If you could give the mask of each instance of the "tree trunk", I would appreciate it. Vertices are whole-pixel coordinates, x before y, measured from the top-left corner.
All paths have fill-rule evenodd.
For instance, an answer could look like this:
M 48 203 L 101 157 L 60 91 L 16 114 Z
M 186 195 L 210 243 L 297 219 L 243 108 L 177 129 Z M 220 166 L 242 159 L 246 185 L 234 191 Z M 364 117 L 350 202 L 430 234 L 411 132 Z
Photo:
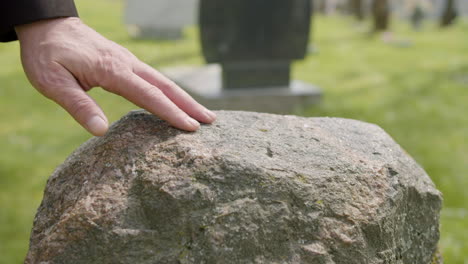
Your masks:
M 390 14 L 390 10 L 389 1 L 387 0 L 373 0 L 372 5 L 372 9 L 374 24 L 374 32 L 376 32 L 387 31 L 389 27 Z
M 457 11 L 455 5 L 455 0 L 445 0 L 445 8 L 442 17 L 441 22 L 441 26 L 444 27 L 452 25 L 457 17 Z

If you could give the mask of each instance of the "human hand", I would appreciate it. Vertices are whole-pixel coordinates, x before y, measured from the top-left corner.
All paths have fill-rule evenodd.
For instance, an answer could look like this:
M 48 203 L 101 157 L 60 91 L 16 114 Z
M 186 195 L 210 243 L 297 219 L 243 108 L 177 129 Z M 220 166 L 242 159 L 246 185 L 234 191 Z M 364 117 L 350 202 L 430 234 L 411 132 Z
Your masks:
M 137 59 L 131 52 L 117 44 L 105 38 L 85 24 L 78 18 L 61 18 L 41 21 L 15 27 L 20 42 L 22 63 L 25 73 L 32 84 L 40 93 L 59 104 L 79 123 L 92 134 L 98 136 L 104 135 L 108 129 L 108 121 L 102 110 L 97 104 L 86 92 L 92 88 L 100 86 L 108 91 L 119 95 L 165 120 L 175 127 L 189 131 L 196 131 L 200 124 L 196 120 L 205 123 L 212 123 L 216 118 L 215 114 L 198 103 L 173 82 L 151 67 Z

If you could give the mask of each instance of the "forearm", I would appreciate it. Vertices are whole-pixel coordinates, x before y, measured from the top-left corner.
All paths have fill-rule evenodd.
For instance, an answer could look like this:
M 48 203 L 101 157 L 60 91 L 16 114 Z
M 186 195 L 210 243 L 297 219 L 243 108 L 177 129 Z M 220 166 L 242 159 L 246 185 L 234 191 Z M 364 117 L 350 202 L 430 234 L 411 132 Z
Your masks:
M 17 39 L 17 36 L 14 27 L 19 25 L 26 24 L 46 19 L 62 17 L 77 17 L 78 14 L 73 0 L 0 0 L 0 42 L 12 41 Z

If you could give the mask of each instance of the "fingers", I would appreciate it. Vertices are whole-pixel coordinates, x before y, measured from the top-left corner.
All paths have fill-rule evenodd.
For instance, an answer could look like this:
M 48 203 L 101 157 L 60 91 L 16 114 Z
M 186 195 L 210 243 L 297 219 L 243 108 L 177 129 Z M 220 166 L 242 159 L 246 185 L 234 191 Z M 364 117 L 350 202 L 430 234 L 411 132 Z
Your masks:
M 148 65 L 142 62 L 138 61 L 134 67 L 134 72 L 139 76 L 154 86 L 158 88 L 178 107 L 192 117 L 201 122 L 206 123 L 211 123 L 215 121 L 216 115 L 211 111 L 207 109 L 196 101 L 188 94 L 182 89 L 173 82 L 167 78 L 159 72 Z
M 62 81 L 60 86 L 56 85 L 49 86 L 48 92 L 46 92 L 46 96 L 50 98 L 60 105 L 81 125 L 92 134 L 96 136 L 102 136 L 108 131 L 108 122 L 106 117 L 103 112 L 97 104 L 81 87 L 67 70 L 60 66 L 56 73 L 61 76 L 60 79 L 67 81 Z
M 120 95 L 137 105 L 168 122 L 173 126 L 180 129 L 188 131 L 194 131 L 198 129 L 200 125 L 199 123 L 188 115 L 173 103 L 163 92 L 132 72 L 128 72 L 122 76 L 116 76 L 112 82 L 106 85 L 105 89 Z

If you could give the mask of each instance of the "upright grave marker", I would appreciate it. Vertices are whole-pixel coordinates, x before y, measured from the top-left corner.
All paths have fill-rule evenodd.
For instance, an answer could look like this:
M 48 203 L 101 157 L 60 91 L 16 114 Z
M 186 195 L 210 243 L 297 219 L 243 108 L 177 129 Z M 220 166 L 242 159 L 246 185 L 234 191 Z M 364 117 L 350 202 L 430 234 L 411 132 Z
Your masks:
M 290 81 L 290 67 L 292 60 L 305 58 L 310 28 L 310 1 L 304 0 L 294 0 L 290 1 L 278 0 L 240 0 L 232 1 L 202 0 L 200 7 L 200 28 L 203 53 L 208 63 L 221 63 L 223 70 L 223 88 L 232 88 L 288 86 Z
M 233 0 L 229 1 L 209 0 L 201 0 L 199 8 L 200 37 L 203 54 L 208 63 L 219 63 L 196 69 L 190 68 L 179 68 L 166 71 L 168 75 L 191 93 L 201 102 L 211 108 L 220 109 L 248 110 L 279 113 L 290 113 L 296 106 L 316 101 L 320 96 L 320 91 L 316 88 L 303 82 L 291 81 L 291 63 L 296 60 L 305 58 L 307 52 L 311 19 L 312 9 L 310 0 Z
M 185 27 L 196 22 L 198 0 L 127 0 L 127 5 L 125 9 L 125 21 L 129 28 L 130 34 L 134 37 L 138 38 L 161 39 L 177 39 L 182 37 L 182 32 Z

